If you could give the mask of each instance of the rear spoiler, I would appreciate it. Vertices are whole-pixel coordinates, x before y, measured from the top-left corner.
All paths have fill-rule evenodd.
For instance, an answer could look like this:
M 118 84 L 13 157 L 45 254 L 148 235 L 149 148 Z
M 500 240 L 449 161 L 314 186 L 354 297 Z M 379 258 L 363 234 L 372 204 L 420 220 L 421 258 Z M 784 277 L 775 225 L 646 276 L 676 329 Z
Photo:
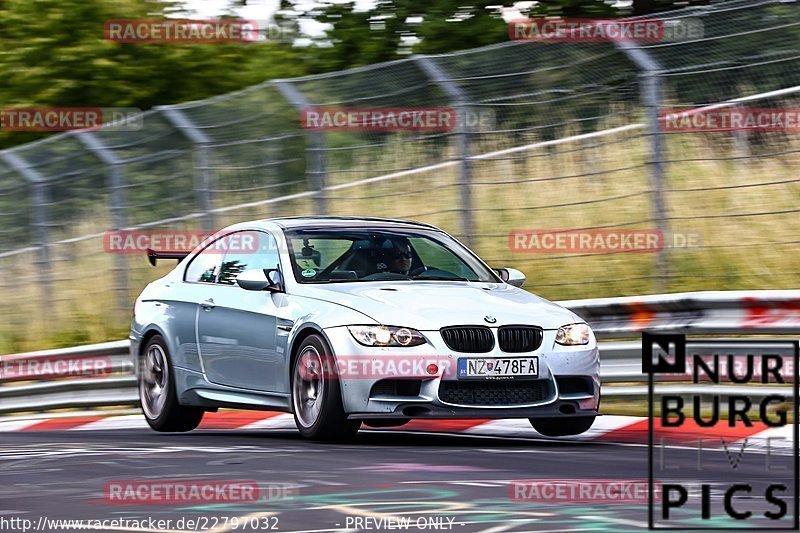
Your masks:
M 172 259 L 180 261 L 190 254 L 190 252 L 162 252 L 153 250 L 148 248 L 146 251 L 149 263 L 153 266 L 156 266 L 157 260 L 162 259 Z

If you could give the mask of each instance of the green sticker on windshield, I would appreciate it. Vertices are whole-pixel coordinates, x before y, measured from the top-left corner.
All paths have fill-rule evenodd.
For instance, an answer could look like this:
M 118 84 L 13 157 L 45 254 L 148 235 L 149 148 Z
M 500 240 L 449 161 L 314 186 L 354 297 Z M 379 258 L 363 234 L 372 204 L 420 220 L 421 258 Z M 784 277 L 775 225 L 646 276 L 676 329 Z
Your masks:
M 310 268 L 302 271 L 301 274 L 304 277 L 313 277 L 316 275 L 316 271 L 314 269 Z

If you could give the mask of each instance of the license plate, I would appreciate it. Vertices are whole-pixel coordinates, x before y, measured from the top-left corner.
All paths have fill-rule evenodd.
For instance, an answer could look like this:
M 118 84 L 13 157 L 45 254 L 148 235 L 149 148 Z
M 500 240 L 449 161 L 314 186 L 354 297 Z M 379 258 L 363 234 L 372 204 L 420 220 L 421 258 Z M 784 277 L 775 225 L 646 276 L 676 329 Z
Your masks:
M 458 379 L 504 379 L 527 378 L 534 378 L 538 376 L 538 357 L 528 357 L 524 358 L 459 358 L 458 363 Z

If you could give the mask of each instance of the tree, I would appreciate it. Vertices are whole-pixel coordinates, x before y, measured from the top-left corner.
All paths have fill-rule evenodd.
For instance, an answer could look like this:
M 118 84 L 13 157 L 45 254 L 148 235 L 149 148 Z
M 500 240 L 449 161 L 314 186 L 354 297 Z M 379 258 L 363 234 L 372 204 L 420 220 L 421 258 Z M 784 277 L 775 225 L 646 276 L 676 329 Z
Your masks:
M 280 18 L 283 23 L 296 24 L 302 20 L 311 20 L 330 26 L 324 35 L 313 38 L 317 46 L 305 49 L 307 61 L 312 63 L 314 71 L 329 71 L 401 58 L 413 53 L 442 53 L 508 41 L 508 27 L 503 15 L 519 12 L 523 17 L 558 16 L 576 18 L 609 18 L 648 14 L 676 7 L 674 0 L 633 0 L 632 8 L 620 8 L 605 0 L 542 0 L 534 3 L 491 0 L 478 0 L 466 3 L 462 0 L 377 0 L 368 10 L 358 10 L 354 1 L 343 3 L 325 0 L 311 4 L 301 0 L 281 0 Z M 709 0 L 690 0 L 688 4 L 704 4 Z M 521 12 L 518 5 L 529 5 Z
M 295 23 L 299 20 L 310 19 L 330 26 L 325 35 L 314 39 L 316 46 L 306 49 L 307 57 L 316 71 L 329 71 L 401 58 L 413 53 L 436 53 L 494 43 L 507 38 L 507 28 L 496 1 L 482 0 L 467 8 L 458 0 L 431 0 L 424 2 L 409 0 L 378 0 L 370 10 L 357 11 L 355 2 L 340 3 L 322 2 L 324 7 L 305 8 L 307 4 L 293 0 L 282 0 L 279 20 L 283 23 Z
M 296 76 L 305 73 L 304 65 L 291 44 L 274 42 L 183 44 L 123 44 L 104 40 L 103 25 L 109 19 L 157 19 L 173 13 L 179 8 L 177 3 L 140 0 L 0 0 L 0 69 L 4 74 L 4 82 L 0 86 L 1 107 L 132 107 L 145 110 L 154 106 L 200 99 L 243 88 L 271 78 Z M 43 136 L 42 134 L 0 131 L 0 148 L 18 144 Z

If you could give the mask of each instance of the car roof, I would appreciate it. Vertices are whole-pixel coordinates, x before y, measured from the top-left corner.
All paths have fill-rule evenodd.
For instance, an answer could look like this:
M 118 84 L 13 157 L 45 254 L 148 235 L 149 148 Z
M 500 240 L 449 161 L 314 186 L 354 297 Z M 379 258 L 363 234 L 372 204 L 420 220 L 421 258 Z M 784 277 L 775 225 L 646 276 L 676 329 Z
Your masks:
M 406 220 L 376 217 L 319 216 L 298 216 L 294 217 L 284 217 L 267 219 L 262 222 L 272 222 L 284 229 L 321 228 L 348 228 L 353 229 L 370 227 L 369 228 L 393 226 L 396 227 L 407 227 L 433 229 L 438 231 L 442 231 L 435 226 L 420 222 Z

